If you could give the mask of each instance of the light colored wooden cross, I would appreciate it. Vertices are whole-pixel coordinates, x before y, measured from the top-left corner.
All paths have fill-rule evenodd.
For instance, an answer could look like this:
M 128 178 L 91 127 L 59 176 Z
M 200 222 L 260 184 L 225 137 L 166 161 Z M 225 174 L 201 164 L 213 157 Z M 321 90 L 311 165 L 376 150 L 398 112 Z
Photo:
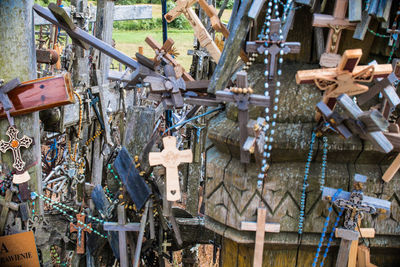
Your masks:
M 325 64 L 327 58 L 332 58 L 332 54 L 336 54 L 338 50 L 341 33 L 343 29 L 355 29 L 356 23 L 349 22 L 345 17 L 347 10 L 348 0 L 336 0 L 333 15 L 319 14 L 313 14 L 313 22 L 312 26 L 317 27 L 329 27 L 330 29 L 327 40 L 325 49 L 325 53 L 321 56 L 320 65 L 324 67 L 332 67 L 336 65 L 337 61 L 333 60 L 333 64 L 331 65 L 332 62 Z M 336 56 L 336 58 L 341 58 L 339 57 Z
M 378 267 L 370 262 L 370 253 L 369 248 L 364 245 L 362 245 L 358 247 L 357 260 L 357 267 Z
M 382 180 L 386 182 L 386 183 L 390 182 L 390 181 L 394 176 L 400 168 L 400 153 L 399 153 L 388 168 L 385 172 L 383 176 L 382 175 Z
M 359 83 L 369 83 L 374 79 L 387 77 L 392 71 L 392 66 L 389 64 L 382 64 L 367 66 L 358 66 L 358 63 L 362 55 L 362 49 L 354 49 L 350 50 L 346 50 L 343 55 L 338 66 L 335 68 L 330 68 L 298 71 L 296 75 L 296 80 L 297 84 L 315 84 L 319 89 L 324 91 L 323 100 L 332 111 L 336 103 L 336 99 L 339 95 L 344 94 L 351 96 L 360 94 L 368 91 L 368 86 Z M 319 120 L 321 114 L 317 113 L 316 119 Z
M 87 226 L 85 226 L 85 215 L 79 214 L 76 215 L 77 219 L 77 224 L 70 223 L 70 233 L 77 232 L 77 240 L 76 253 L 79 254 L 84 254 L 85 252 L 85 237 L 84 232 L 92 233 L 91 227 L 91 223 L 87 224 Z
M 176 138 L 172 136 L 168 136 L 163 138 L 164 150 L 161 152 L 149 152 L 149 162 L 150 166 L 163 165 L 166 169 L 166 185 L 167 201 L 176 201 L 181 198 L 181 194 L 180 190 L 179 179 L 178 166 L 182 163 L 191 163 L 193 158 L 192 153 L 190 149 L 179 151 L 176 147 Z
M 191 7 L 198 0 L 178 0 L 175 2 L 176 6 L 168 12 L 165 16 L 165 18 L 169 23 L 178 17 L 179 15 L 184 14 L 193 28 L 195 36 L 196 36 L 200 43 L 200 47 L 205 47 L 217 64 L 221 56 L 221 52 L 204 26 L 194 11 Z
M 257 210 L 257 222 L 249 222 L 245 221 L 241 222 L 241 231 L 256 231 L 255 244 L 253 263 L 253 267 L 261 267 L 263 259 L 263 252 L 265 232 L 269 232 L 278 233 L 280 232 L 280 223 L 266 223 L 266 216 L 267 212 L 266 207 L 259 207 Z
M 17 171 L 21 171 L 24 169 L 25 163 L 22 159 L 21 153 L 20 150 L 21 147 L 29 148 L 33 141 L 33 139 L 24 135 L 20 140 L 18 137 L 19 130 L 14 126 L 9 126 L 9 127 L 6 132 L 6 133 L 9 137 L 9 141 L 8 142 L 1 140 L 0 141 L 0 150 L 3 154 L 4 153 L 11 148 L 14 160 L 13 166 Z
M 170 38 L 168 38 L 166 42 L 161 47 L 151 36 L 147 36 L 149 37 L 146 37 L 145 42 L 155 51 L 156 55 L 153 61 L 157 62 L 161 61 L 161 57 L 163 57 L 170 62 L 170 63 L 174 68 L 177 77 L 176 78 L 182 77 L 185 81 L 194 81 L 194 80 L 185 70 L 168 52 L 172 47 L 174 43 L 174 41 Z

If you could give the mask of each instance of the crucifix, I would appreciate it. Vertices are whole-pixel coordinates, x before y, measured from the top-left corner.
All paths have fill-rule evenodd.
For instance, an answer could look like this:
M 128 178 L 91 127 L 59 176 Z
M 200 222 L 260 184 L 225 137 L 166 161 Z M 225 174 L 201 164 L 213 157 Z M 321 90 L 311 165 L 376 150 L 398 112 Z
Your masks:
M 195 81 L 175 59 L 172 55 L 169 54 L 169 52 L 172 47 L 174 43 L 174 41 L 170 38 L 168 38 L 166 42 L 161 47 L 152 37 L 148 36 L 147 38 L 146 36 L 145 42 L 155 51 L 156 55 L 154 59 L 152 60 L 154 61 L 156 65 L 160 64 L 161 60 L 164 59 L 168 61 L 174 68 L 177 77 L 176 78 L 182 77 L 185 81 Z
M 276 73 L 277 69 L 277 62 L 279 53 L 288 54 L 295 54 L 300 52 L 301 44 L 298 42 L 287 42 L 283 40 L 280 40 L 280 36 L 279 32 L 281 27 L 281 23 L 280 19 L 271 19 L 270 24 L 270 30 L 269 39 L 266 41 L 250 41 L 246 43 L 246 53 L 255 53 L 262 54 L 267 53 L 268 63 L 267 72 L 268 70 L 268 77 L 271 81 L 273 79 Z
M 344 225 L 344 228 L 339 228 L 336 233 L 338 237 L 342 239 L 336 263 L 336 267 L 343 267 L 347 266 L 350 249 L 352 241 L 357 241 L 359 237 L 359 232 L 355 230 L 357 225 L 359 216 L 363 213 L 373 214 L 379 212 L 388 215 L 390 212 L 390 202 L 385 200 L 364 196 L 362 191 L 363 185 L 366 181 L 366 176 L 355 174 L 354 179 L 354 188 L 352 192 L 341 191 L 334 203 L 335 206 L 346 209 Z M 330 199 L 335 193 L 337 189 L 326 187 L 324 187 L 322 194 L 323 199 Z
M 258 106 L 262 106 L 267 107 L 270 102 L 270 97 L 266 96 L 252 94 L 252 89 L 248 87 L 247 78 L 247 73 L 243 71 L 237 73 L 236 88 L 231 88 L 230 92 L 224 91 L 216 91 L 216 99 L 219 101 L 232 102 L 236 103 L 239 111 L 238 116 L 240 135 L 240 159 L 242 163 L 250 163 L 250 153 L 243 148 L 244 145 L 248 136 L 247 131 L 247 125 L 249 117 L 248 110 L 249 104 Z
M 190 149 L 179 151 L 176 147 L 176 137 L 171 136 L 163 137 L 164 148 L 162 152 L 149 152 L 149 165 L 152 166 L 159 165 L 163 165 L 166 169 L 166 199 L 169 201 L 176 201 L 181 198 L 181 194 L 180 190 L 179 179 L 178 166 L 182 163 L 188 163 L 192 162 L 192 152 Z
M 368 91 L 368 86 L 359 84 L 360 83 L 366 83 L 370 82 L 374 79 L 387 77 L 392 71 L 392 66 L 389 64 L 382 64 L 367 66 L 358 66 L 358 63 L 362 55 L 362 49 L 354 49 L 345 51 L 337 67 L 331 68 L 308 70 L 301 70 L 296 73 L 296 84 L 315 84 L 320 90 L 324 91 L 323 102 L 328 105 L 329 108 L 333 110 L 335 106 L 337 97 L 342 94 L 346 94 L 350 96 L 357 95 Z M 316 113 L 316 120 L 319 121 L 320 117 L 320 113 Z
M 168 12 L 165 16 L 166 21 L 169 23 L 178 17 L 179 15 L 184 14 L 187 19 L 193 28 L 195 35 L 200 43 L 201 47 L 205 47 L 217 64 L 221 56 L 221 52 L 204 26 L 195 12 L 191 7 L 198 0 L 176 0 L 176 6 Z
M 266 218 L 267 212 L 266 207 L 259 207 L 257 210 L 257 222 L 249 222 L 245 221 L 241 222 L 241 231 L 256 231 L 255 244 L 253 263 L 253 267 L 261 267 L 263 259 L 263 252 L 265 232 L 280 233 L 280 223 L 266 223 Z
M 70 223 L 70 233 L 78 232 L 77 233 L 77 242 L 76 253 L 79 254 L 84 254 L 85 252 L 85 237 L 84 233 L 86 232 L 91 234 L 92 230 L 91 231 L 92 223 L 86 224 L 85 219 L 86 216 L 81 214 L 77 214 L 76 216 L 77 220 L 77 224 Z
M 327 40 L 325 49 L 325 53 L 321 56 L 320 61 L 320 65 L 323 67 L 335 67 L 339 64 L 340 57 L 336 54 L 338 50 L 342 29 L 354 29 L 357 23 L 350 22 L 345 17 L 347 9 L 348 0 L 336 0 L 333 15 L 317 14 L 313 14 L 313 22 L 312 26 L 317 27 L 329 27 L 330 29 Z

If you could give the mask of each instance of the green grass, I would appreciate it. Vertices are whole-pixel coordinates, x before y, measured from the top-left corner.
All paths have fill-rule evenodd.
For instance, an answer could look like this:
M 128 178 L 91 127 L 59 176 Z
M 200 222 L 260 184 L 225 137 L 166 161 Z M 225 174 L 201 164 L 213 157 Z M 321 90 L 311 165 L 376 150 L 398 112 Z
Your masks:
M 146 44 L 144 40 L 148 36 L 153 37 L 161 46 L 162 42 L 162 30 L 140 31 L 123 31 L 113 30 L 113 38 L 116 42 L 116 49 L 117 49 L 131 57 L 135 57 L 135 53 L 139 51 L 139 46 L 142 46 L 144 51 L 144 55 L 152 59 L 155 55 L 154 51 Z M 191 63 L 192 57 L 187 55 L 187 50 L 193 49 L 193 30 L 168 30 L 168 37 L 172 38 L 175 42 L 175 47 L 179 54 L 177 61 L 188 71 L 190 67 Z M 116 64 L 115 60 L 113 63 Z

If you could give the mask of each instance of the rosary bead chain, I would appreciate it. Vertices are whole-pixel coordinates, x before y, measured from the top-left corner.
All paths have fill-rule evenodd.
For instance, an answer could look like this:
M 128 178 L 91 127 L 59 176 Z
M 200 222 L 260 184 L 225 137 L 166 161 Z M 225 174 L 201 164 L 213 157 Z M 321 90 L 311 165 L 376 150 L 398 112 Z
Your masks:
M 96 131 L 94 135 L 86 141 L 86 146 L 87 146 L 92 142 L 104 132 L 104 130 L 99 127 Z
M 321 170 L 320 185 L 320 189 L 322 192 L 325 185 L 325 181 L 326 171 L 327 161 L 328 143 L 328 138 L 325 136 L 323 136 L 323 147 L 322 164 Z
M 331 212 L 332 214 L 333 207 L 333 203 L 342 190 L 343 189 L 338 189 L 332 198 L 332 202 L 328 209 L 328 214 L 325 220 L 323 229 L 316 253 L 314 259 L 312 266 L 315 267 L 317 267 L 316 266 L 321 248 L 324 240 L 328 225 L 329 225 L 330 217 Z M 341 217 L 339 216 L 338 216 L 339 218 Z
M 78 139 L 80 138 L 83 114 L 83 104 L 81 96 L 75 91 L 72 92 L 78 97 L 79 103 L 79 122 L 78 131 L 77 135 Z M 75 145 L 74 150 L 74 152 L 72 156 L 72 151 L 71 142 L 69 142 L 68 145 L 69 156 L 72 161 L 75 162 L 76 160 L 76 150 L 77 152 L 78 141 Z
M 114 179 L 118 182 L 121 187 L 122 185 L 122 183 L 120 179 L 113 169 L 111 164 L 108 164 L 107 167 L 112 175 L 113 175 Z

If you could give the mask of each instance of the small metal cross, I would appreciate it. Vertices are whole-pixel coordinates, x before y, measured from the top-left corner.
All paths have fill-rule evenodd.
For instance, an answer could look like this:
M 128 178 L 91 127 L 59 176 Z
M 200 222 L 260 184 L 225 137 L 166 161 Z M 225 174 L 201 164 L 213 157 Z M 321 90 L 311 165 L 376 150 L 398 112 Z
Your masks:
M 19 130 L 14 126 L 9 126 L 6 133 L 9 137 L 10 138 L 9 142 L 4 141 L 0 139 L 0 151 L 4 154 L 7 150 L 11 149 L 13 154 L 14 160 L 13 166 L 16 170 L 21 171 L 22 171 L 25 165 L 25 163 L 22 159 L 21 153 L 20 151 L 20 147 L 24 147 L 27 148 L 32 144 L 33 140 L 33 139 L 26 136 L 24 135 L 20 140 L 18 137 Z

